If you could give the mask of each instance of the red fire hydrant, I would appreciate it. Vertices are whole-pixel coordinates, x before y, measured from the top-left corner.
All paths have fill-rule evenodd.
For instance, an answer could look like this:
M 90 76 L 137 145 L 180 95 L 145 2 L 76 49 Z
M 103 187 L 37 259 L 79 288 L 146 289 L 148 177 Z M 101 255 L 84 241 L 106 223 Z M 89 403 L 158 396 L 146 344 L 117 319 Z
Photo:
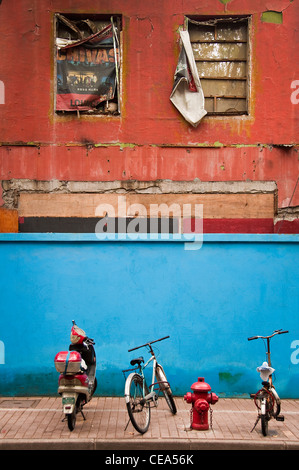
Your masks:
M 203 377 L 199 377 L 197 382 L 196 382 L 191 386 L 191 390 L 195 393 L 188 392 L 184 397 L 187 403 L 192 403 L 191 417 L 191 428 L 198 430 L 209 430 L 208 412 L 210 408 L 210 404 L 214 404 L 218 401 L 218 397 L 214 392 L 209 393 L 211 389 L 210 385 L 205 382 Z

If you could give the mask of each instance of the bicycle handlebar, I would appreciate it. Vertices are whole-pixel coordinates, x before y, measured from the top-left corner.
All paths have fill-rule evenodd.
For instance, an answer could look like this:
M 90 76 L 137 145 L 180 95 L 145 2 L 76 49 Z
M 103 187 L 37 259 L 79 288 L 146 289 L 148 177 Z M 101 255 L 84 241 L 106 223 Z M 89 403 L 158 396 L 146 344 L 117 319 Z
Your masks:
M 151 345 L 151 344 L 168 338 L 171 336 L 165 336 L 167 337 L 163 337 L 159 339 L 146 343 L 140 346 L 136 347 L 133 348 L 128 350 L 128 352 L 130 352 L 134 350 L 139 349 L 139 348 Z
M 282 331 L 281 329 L 279 330 L 275 330 L 271 335 L 267 336 L 256 336 L 250 337 L 249 336 L 248 341 L 254 340 L 259 338 L 266 339 L 272 338 L 274 336 L 278 334 L 282 334 L 290 332 L 287 330 Z

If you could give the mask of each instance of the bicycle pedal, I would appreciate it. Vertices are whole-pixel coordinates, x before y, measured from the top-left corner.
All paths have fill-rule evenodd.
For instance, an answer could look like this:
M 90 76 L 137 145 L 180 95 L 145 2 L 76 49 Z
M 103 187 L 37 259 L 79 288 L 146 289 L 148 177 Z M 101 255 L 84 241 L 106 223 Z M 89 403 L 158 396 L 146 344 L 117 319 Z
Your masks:
M 277 421 L 284 421 L 284 416 L 282 415 L 278 415 L 276 418 Z

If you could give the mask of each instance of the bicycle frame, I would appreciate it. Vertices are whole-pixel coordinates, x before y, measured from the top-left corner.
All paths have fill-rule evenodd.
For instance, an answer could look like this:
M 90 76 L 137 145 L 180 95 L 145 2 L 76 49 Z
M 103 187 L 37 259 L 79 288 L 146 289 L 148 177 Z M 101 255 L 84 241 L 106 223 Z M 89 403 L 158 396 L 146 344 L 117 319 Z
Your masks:
M 156 342 L 169 338 L 169 335 L 158 340 L 153 341 L 137 347 L 130 349 L 129 352 L 144 347 L 148 347 L 151 356 L 143 365 L 139 364 L 135 370 L 138 370 L 143 379 L 143 393 L 145 402 L 151 400 L 155 403 L 158 397 L 158 394 L 156 394 L 154 389 L 155 385 L 158 385 L 162 382 L 155 382 L 155 379 L 158 362 L 157 361 L 155 353 L 151 345 Z M 145 368 L 153 361 L 152 374 L 152 378 L 151 383 L 148 387 L 149 393 L 146 394 L 147 390 L 145 390 L 146 382 L 144 372 Z M 168 381 L 167 384 L 169 386 Z M 160 386 L 159 389 L 160 391 Z
M 139 372 L 143 379 L 143 389 L 144 401 L 147 401 L 152 399 L 155 401 L 157 397 L 154 391 L 154 385 L 156 385 L 155 378 L 155 374 L 157 362 L 157 361 L 154 355 L 147 360 L 144 365 L 139 364 L 141 365 L 138 366 Z M 149 362 L 153 362 L 152 374 L 152 378 L 151 383 L 148 387 L 150 393 L 146 394 L 147 390 L 145 390 L 146 384 L 147 386 L 144 374 L 144 369 L 151 363 Z

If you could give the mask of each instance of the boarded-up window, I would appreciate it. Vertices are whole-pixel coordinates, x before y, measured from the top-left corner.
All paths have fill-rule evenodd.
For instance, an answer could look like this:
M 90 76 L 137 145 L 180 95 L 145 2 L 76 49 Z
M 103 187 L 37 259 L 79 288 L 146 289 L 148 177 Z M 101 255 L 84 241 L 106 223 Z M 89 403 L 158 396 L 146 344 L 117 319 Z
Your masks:
M 248 114 L 249 81 L 248 77 L 249 63 L 248 30 L 248 18 L 216 18 L 198 21 L 192 18 L 187 18 L 188 29 L 194 55 L 205 98 L 205 108 L 208 114 L 218 114 L 231 115 Z
M 96 114 L 118 114 L 120 110 L 120 39 L 121 21 L 120 17 L 103 17 L 91 16 L 85 17 L 81 16 L 56 14 L 56 76 L 57 80 L 56 87 L 56 112 L 72 111 Z

